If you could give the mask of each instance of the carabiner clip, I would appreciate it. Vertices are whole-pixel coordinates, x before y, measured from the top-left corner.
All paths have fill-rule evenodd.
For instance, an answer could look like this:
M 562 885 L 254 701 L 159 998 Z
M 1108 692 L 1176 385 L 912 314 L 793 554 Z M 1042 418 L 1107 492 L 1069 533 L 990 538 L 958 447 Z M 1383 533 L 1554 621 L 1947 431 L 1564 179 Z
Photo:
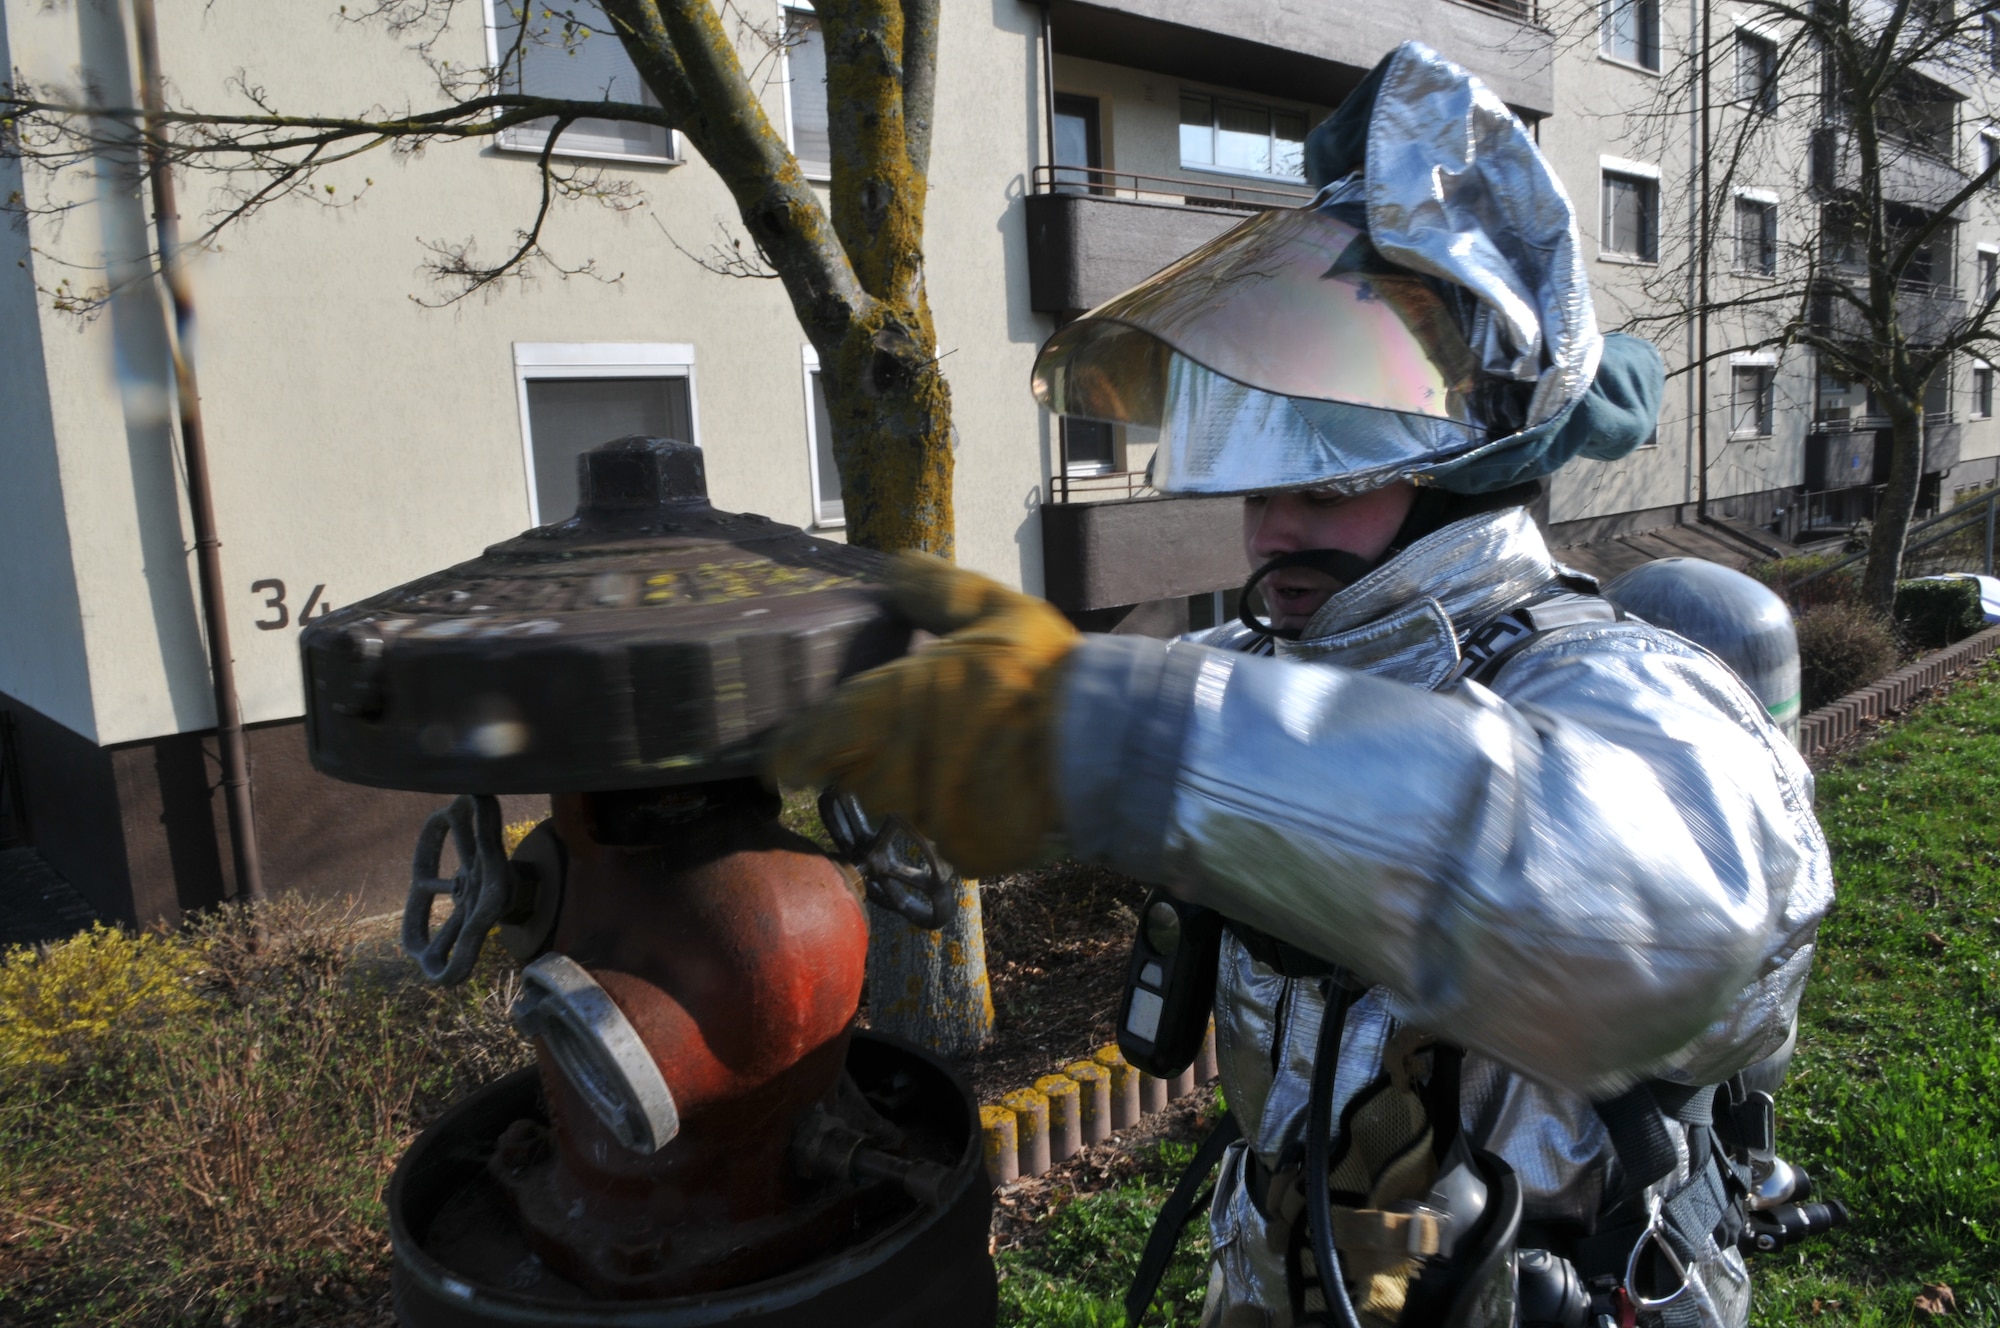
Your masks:
M 1687 1292 L 1691 1284 L 1691 1274 L 1667 1238 L 1663 1214 L 1663 1201 L 1656 1191 L 1648 1199 L 1648 1223 L 1628 1257 L 1624 1275 L 1624 1287 L 1636 1309 L 1645 1310 L 1657 1309 L 1674 1302 Z M 1680 1286 L 1668 1296 L 1651 1298 L 1638 1292 L 1635 1285 L 1639 1261 L 1649 1243 L 1658 1249 L 1680 1280 Z

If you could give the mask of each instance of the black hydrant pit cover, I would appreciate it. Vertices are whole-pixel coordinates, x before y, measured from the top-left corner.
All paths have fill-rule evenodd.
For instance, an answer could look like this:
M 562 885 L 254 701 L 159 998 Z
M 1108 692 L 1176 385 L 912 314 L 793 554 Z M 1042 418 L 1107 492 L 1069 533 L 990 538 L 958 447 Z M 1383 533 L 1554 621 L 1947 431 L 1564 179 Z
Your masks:
M 373 786 L 445 793 L 581 792 L 705 781 L 754 774 L 759 743 L 774 726 L 848 675 L 904 654 L 911 630 L 887 605 L 884 555 L 816 537 L 761 516 L 719 512 L 708 503 L 699 448 L 662 439 L 624 438 L 579 458 L 581 500 L 576 516 L 490 547 L 480 557 L 384 592 L 312 622 L 302 633 L 309 749 L 314 767 L 337 778 Z

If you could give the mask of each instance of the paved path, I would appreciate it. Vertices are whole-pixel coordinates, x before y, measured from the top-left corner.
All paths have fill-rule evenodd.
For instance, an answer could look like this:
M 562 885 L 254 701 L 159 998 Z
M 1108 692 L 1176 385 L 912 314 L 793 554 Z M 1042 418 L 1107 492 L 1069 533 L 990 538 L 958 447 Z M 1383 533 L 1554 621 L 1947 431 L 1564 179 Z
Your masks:
M 0 849 L 0 948 L 64 938 L 90 926 L 98 914 L 33 848 Z

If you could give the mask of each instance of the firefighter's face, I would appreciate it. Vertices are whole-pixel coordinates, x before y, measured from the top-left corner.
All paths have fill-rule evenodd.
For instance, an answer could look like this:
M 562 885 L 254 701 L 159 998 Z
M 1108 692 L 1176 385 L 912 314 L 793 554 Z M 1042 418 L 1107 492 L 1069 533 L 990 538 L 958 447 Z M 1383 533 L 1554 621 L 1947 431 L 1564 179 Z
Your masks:
M 1338 549 L 1373 561 L 1386 551 L 1415 499 L 1414 485 L 1401 483 L 1351 496 L 1309 489 L 1249 497 L 1244 501 L 1243 522 L 1245 552 L 1253 571 L 1278 554 L 1313 549 Z M 1300 630 L 1344 583 L 1329 574 L 1302 566 L 1278 569 L 1259 584 L 1273 627 Z

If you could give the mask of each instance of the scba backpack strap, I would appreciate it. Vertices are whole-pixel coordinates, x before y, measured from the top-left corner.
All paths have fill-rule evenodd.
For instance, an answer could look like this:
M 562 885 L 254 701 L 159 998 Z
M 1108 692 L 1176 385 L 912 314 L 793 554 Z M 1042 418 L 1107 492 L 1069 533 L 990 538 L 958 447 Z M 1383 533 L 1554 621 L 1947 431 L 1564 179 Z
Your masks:
M 1488 686 L 1514 655 L 1536 637 L 1558 629 L 1583 624 L 1600 624 L 1621 621 L 1626 615 L 1615 605 L 1597 594 L 1565 589 L 1498 616 L 1474 631 L 1461 648 L 1462 661 L 1453 679 L 1469 679 Z

